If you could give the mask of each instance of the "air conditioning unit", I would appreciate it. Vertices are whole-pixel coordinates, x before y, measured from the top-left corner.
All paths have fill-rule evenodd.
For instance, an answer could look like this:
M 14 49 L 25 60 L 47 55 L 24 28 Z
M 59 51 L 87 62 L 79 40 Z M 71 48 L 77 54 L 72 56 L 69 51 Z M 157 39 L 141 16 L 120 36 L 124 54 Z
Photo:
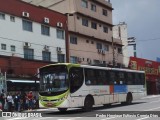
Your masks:
M 99 64 L 103 64 L 103 61 L 99 61 Z
M 62 28 L 63 27 L 63 23 L 59 22 L 57 22 L 57 27 L 61 27 Z
M 57 47 L 57 51 L 58 53 L 62 52 L 60 47 Z
M 22 12 L 22 16 L 25 17 L 29 18 L 27 17 L 29 17 L 29 13 L 27 12 Z
M 89 58 L 87 58 L 88 65 L 89 64 L 93 63 L 91 62 L 93 61 Z
M 24 47 L 30 47 L 32 45 L 30 43 L 26 42 L 24 42 Z
M 78 57 L 77 60 L 79 62 L 83 61 L 82 60 L 82 58 Z
M 98 49 L 98 53 L 102 53 L 102 49 Z
M 44 48 L 45 50 L 49 50 L 49 46 L 45 45 Z
M 49 22 L 49 18 L 45 17 L 44 19 L 44 23 L 45 23 L 49 24 L 50 20 Z

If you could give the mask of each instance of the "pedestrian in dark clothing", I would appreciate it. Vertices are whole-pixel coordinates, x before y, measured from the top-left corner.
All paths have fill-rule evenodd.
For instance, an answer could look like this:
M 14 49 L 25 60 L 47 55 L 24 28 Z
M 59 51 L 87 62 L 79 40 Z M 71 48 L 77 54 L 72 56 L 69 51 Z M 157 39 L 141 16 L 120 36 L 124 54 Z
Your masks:
M 4 111 L 5 99 L 6 99 L 5 96 L 6 98 L 3 88 L 2 91 L 0 95 L 0 101 L 2 104 L 2 111 Z
M 21 108 L 22 110 L 26 110 L 27 109 L 26 100 L 26 93 L 24 92 L 22 92 L 21 97 L 22 101 Z
M 17 92 L 14 98 L 15 110 L 16 111 L 20 111 L 20 94 L 18 93 Z

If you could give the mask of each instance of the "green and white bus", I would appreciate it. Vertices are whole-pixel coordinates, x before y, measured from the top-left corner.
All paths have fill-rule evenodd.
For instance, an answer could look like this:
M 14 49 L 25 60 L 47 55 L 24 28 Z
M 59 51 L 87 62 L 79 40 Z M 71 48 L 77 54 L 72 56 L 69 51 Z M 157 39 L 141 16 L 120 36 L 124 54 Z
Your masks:
M 103 67 L 84 65 L 67 63 L 60 63 L 54 64 L 49 65 L 39 68 L 40 82 L 39 103 L 40 107 L 54 108 L 58 108 L 59 111 L 65 111 L 69 108 L 83 108 L 88 111 L 91 110 L 94 105 L 106 105 L 114 103 L 124 103 L 131 104 L 132 101 L 146 96 L 145 74 L 143 71 L 139 71 L 126 69 L 115 68 Z

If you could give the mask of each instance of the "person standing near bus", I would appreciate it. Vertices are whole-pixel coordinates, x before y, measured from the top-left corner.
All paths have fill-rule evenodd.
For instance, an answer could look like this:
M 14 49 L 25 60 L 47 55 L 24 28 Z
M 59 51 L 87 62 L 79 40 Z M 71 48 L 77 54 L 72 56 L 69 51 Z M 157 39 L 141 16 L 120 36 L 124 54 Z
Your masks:
M 13 99 L 11 94 L 9 93 L 8 92 L 7 100 L 8 108 L 8 112 L 11 112 L 12 111 L 12 107 Z
M 6 96 L 4 90 L 2 88 L 2 91 L 0 95 L 0 101 L 2 105 L 2 111 L 4 111 L 4 108 Z
M 20 94 L 21 93 L 17 92 L 14 98 L 15 110 L 15 111 L 19 111 L 20 109 Z
M 27 96 L 28 100 L 28 110 L 32 110 L 33 108 L 33 96 L 32 91 L 30 91 Z

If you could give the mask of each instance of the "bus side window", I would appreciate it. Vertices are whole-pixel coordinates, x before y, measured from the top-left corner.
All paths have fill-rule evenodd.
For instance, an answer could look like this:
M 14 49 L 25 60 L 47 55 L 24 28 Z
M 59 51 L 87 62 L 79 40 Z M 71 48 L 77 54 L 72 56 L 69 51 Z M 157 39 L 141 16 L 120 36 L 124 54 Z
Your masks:
M 124 72 L 119 71 L 121 72 L 118 73 L 118 77 L 119 81 L 118 81 L 120 85 L 126 84 L 125 83 L 125 81 Z
M 145 75 L 142 73 L 139 74 L 140 79 L 140 83 L 141 85 L 145 85 Z
M 115 82 L 116 77 L 115 72 L 113 71 L 109 71 L 109 84 L 112 85 L 117 84 L 115 83 L 116 81 Z
M 73 93 L 77 91 L 83 84 L 83 69 L 82 68 L 74 67 L 72 68 L 71 68 L 69 73 L 70 85 L 70 92 Z
M 96 81 L 97 83 L 96 78 L 95 70 L 93 69 L 85 69 L 85 84 L 88 85 L 96 85 L 97 84 Z
M 133 85 L 133 74 L 129 72 L 128 74 L 127 72 L 127 85 Z

